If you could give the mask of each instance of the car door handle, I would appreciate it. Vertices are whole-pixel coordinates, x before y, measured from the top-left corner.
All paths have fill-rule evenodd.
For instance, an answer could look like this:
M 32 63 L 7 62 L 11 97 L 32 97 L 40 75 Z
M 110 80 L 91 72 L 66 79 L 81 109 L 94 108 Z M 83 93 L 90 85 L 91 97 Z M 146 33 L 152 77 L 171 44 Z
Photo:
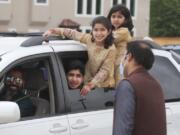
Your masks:
M 171 125 L 173 123 L 171 122 L 167 122 L 167 125 Z
M 170 107 L 166 107 L 165 110 L 166 108 L 166 114 L 168 115 L 172 115 L 173 112 L 172 111 Z
M 67 127 L 62 126 L 60 127 L 56 127 L 49 129 L 49 132 L 52 133 L 58 133 L 67 131 Z
M 81 129 L 85 128 L 89 126 L 90 125 L 82 120 L 77 120 L 76 123 L 71 126 L 72 129 Z

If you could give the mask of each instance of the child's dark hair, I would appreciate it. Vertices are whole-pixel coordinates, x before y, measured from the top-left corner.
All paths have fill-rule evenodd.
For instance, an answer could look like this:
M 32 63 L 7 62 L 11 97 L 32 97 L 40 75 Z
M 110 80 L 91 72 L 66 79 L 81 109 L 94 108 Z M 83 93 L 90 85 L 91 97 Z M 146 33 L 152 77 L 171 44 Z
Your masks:
M 123 5 L 119 4 L 120 5 L 116 5 L 111 8 L 107 17 L 110 21 L 111 19 L 112 14 L 116 12 L 120 12 L 125 18 L 125 23 L 121 26 L 119 27 L 127 27 L 130 32 L 132 32 L 133 27 L 134 27 L 131 16 L 129 9 Z M 114 26 L 112 26 L 112 29 L 114 29 Z
M 84 76 L 85 72 L 85 67 L 84 63 L 79 60 L 72 60 L 74 61 L 70 61 L 67 66 L 66 69 L 66 74 L 72 70 L 79 70 L 82 75 Z
M 100 17 L 97 17 L 93 20 L 91 24 L 92 28 L 96 25 L 94 24 L 102 24 L 109 32 L 110 30 L 110 34 L 106 37 L 104 44 L 104 48 L 107 49 L 113 44 L 114 40 L 112 33 L 112 27 L 110 22 L 107 18 L 103 16 L 98 16 Z M 94 42 L 94 38 L 92 36 L 92 42 Z

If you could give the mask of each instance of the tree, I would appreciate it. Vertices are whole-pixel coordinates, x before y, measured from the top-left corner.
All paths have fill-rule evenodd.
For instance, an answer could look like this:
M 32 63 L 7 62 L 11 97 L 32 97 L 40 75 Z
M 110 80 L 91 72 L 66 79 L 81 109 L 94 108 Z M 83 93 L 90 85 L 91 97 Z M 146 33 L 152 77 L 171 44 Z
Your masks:
M 150 15 L 150 36 L 154 36 L 169 37 L 176 37 L 180 36 L 180 0 L 151 0 Z

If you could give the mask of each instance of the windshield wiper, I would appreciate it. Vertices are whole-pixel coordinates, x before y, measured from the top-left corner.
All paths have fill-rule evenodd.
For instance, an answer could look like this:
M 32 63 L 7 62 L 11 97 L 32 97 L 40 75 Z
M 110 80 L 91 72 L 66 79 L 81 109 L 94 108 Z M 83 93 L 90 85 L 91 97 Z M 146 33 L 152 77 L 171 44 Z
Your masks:
M 175 60 L 176 60 L 177 63 L 180 64 L 180 55 L 174 51 L 172 50 L 170 50 L 170 52 Z

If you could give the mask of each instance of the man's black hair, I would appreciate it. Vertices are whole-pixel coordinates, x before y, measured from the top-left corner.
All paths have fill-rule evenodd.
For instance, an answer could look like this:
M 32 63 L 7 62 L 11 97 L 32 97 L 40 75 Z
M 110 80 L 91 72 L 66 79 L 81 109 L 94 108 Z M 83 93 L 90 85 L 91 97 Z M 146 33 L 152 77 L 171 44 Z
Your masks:
M 154 62 L 154 58 L 155 59 L 152 51 L 148 44 L 144 43 L 140 41 L 132 41 L 128 43 L 127 46 L 127 54 L 130 53 L 131 53 L 133 58 L 134 58 L 137 63 L 137 64 L 141 65 L 146 69 L 148 70 L 151 69 L 152 66 Z
M 79 70 L 82 75 L 84 76 L 85 72 L 85 67 L 84 63 L 79 60 L 72 60 L 74 61 L 70 61 L 67 66 L 66 69 L 66 75 L 69 71 L 74 70 Z
M 25 78 L 25 73 L 23 68 L 19 66 L 18 66 L 16 67 L 15 67 L 9 71 L 8 72 L 6 75 L 7 76 L 13 72 L 17 71 L 21 73 L 22 75 L 23 80 L 25 80 L 26 76 Z

